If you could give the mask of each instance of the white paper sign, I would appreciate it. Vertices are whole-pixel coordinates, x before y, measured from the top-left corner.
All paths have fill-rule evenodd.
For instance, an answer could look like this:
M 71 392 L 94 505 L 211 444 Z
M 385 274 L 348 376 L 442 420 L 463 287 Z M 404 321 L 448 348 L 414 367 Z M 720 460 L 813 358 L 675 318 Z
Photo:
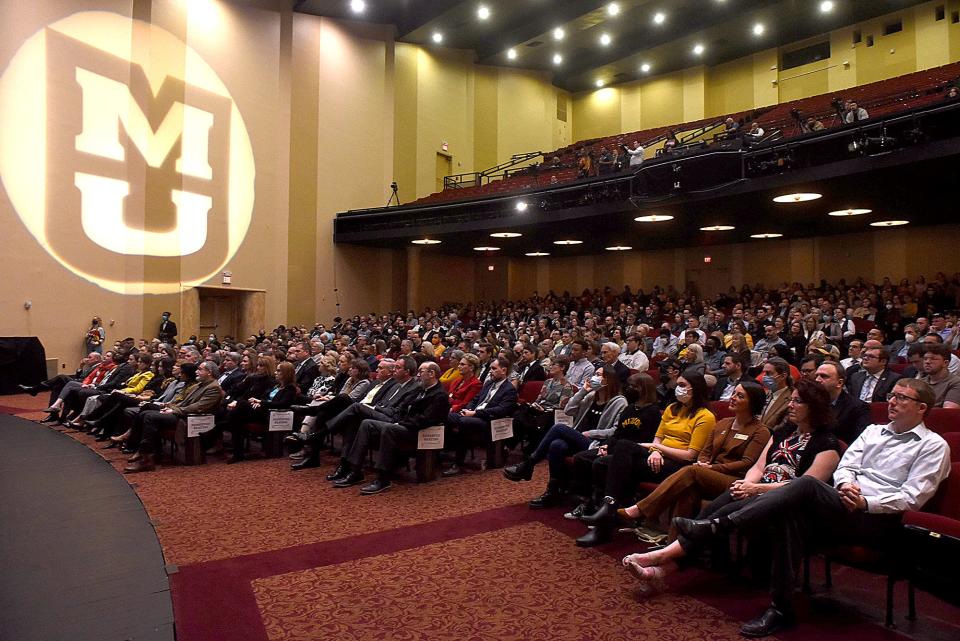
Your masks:
M 554 419 L 555 423 L 572 427 L 574 421 L 574 417 L 566 414 L 564 412 L 562 409 L 555 409 L 554 412 Z
M 418 439 L 417 450 L 439 450 L 443 449 L 444 443 L 444 425 L 438 425 L 418 431 Z
M 294 413 L 291 411 L 270 411 L 269 427 L 269 431 L 292 431 L 294 422 Z
M 213 415 L 198 415 L 194 416 L 188 416 L 186 420 L 187 426 L 187 437 L 190 438 L 196 437 L 203 433 L 210 431 L 214 428 L 215 418 Z
M 491 421 L 491 440 L 495 442 L 513 437 L 513 418 L 503 418 Z

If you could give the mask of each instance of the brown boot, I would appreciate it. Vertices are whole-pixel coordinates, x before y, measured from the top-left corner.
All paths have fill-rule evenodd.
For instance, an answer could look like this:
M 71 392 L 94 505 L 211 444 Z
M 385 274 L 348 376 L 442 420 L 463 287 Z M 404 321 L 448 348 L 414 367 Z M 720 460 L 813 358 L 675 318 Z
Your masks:
M 153 471 L 155 468 L 152 455 L 144 455 L 137 461 L 129 465 L 124 469 L 124 473 L 138 473 L 142 472 Z

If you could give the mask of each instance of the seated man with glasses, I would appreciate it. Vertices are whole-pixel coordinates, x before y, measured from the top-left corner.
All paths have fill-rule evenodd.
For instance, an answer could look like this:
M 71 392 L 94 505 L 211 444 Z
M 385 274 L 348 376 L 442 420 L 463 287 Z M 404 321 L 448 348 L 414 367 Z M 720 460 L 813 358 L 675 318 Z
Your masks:
M 833 486 L 810 476 L 802 476 L 778 489 L 762 495 L 735 513 L 717 518 L 696 520 L 677 518 L 673 520 L 686 549 L 692 544 L 702 544 L 714 536 L 735 530 L 763 533 L 771 543 L 772 558 L 771 579 L 772 604 L 761 616 L 745 625 L 740 631 L 746 636 L 766 636 L 792 623 L 791 599 L 799 563 L 805 551 L 822 542 L 833 544 L 869 542 L 894 555 L 902 528 L 901 519 L 904 511 L 921 509 L 950 472 L 949 447 L 942 437 L 925 427 L 923 417 L 935 401 L 933 389 L 926 382 L 916 379 L 900 379 L 887 396 L 889 424 L 868 426 L 845 452 L 833 477 Z

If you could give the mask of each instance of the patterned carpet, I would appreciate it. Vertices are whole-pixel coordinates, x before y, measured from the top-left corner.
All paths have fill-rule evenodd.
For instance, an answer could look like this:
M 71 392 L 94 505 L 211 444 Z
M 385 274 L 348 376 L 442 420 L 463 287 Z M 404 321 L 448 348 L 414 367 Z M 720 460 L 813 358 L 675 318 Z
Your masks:
M 162 465 L 156 472 L 128 476 L 153 521 L 168 564 L 179 641 L 237 641 L 403 639 L 430 641 L 448 639 L 647 639 L 680 640 L 737 638 L 739 624 L 766 606 L 765 591 L 700 571 L 689 571 L 673 582 L 674 591 L 647 601 L 637 595 L 632 579 L 619 566 L 619 557 L 642 546 L 626 534 L 600 551 L 575 548 L 571 539 L 586 532 L 582 524 L 561 519 L 562 509 L 531 511 L 524 504 L 544 487 L 546 470 L 540 468 L 532 483 L 509 483 L 495 469 L 421 485 L 404 480 L 383 495 L 359 497 L 356 488 L 335 490 L 321 478 L 333 468 L 333 459 L 327 456 L 321 469 L 291 472 L 288 459 L 256 460 L 228 467 L 219 456 L 200 467 Z M 875 624 L 882 606 L 882 583 L 874 577 L 838 567 L 834 572 L 838 586 L 847 585 L 854 604 L 833 610 L 801 601 L 801 613 L 816 609 L 806 624 L 779 637 L 784 640 L 905 639 Z M 921 619 L 906 630 L 913 638 L 935 641 L 958 638 L 958 611 L 920 594 Z M 0 412 L 40 419 L 47 399 L 15 396 L 0 399 Z M 121 471 L 126 457 L 76 432 L 65 434 L 87 445 Z M 898 594 L 900 613 L 906 600 Z

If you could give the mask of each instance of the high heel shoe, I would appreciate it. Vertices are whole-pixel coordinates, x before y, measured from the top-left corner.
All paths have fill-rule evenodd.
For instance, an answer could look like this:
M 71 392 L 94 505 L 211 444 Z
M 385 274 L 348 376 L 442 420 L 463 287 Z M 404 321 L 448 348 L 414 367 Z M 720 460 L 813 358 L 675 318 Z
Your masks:
M 632 528 L 636 528 L 641 526 L 643 522 L 643 514 L 635 518 L 631 516 L 627 513 L 626 509 L 621 508 L 616 511 L 617 520 L 626 527 Z
M 111 436 L 110 439 L 113 442 L 118 444 L 126 441 L 130 434 L 129 432 L 124 433 L 124 434 L 116 436 Z

